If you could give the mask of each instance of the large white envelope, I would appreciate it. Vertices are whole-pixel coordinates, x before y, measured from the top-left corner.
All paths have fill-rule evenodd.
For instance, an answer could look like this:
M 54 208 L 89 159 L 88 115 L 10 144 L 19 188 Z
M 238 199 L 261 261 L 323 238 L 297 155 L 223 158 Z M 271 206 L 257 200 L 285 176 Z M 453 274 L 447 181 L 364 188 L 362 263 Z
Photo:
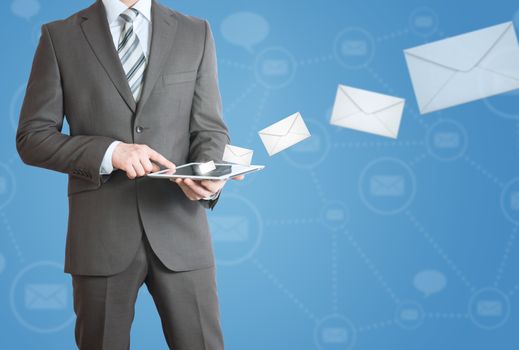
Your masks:
M 226 145 L 225 148 L 222 160 L 229 163 L 242 165 L 247 166 L 251 164 L 253 154 L 253 150 L 248 149 L 230 145 Z
M 405 100 L 401 98 L 386 95 L 343 85 L 339 85 L 330 123 L 334 125 L 378 135 L 393 138 L 397 138 L 403 111 Z
M 420 111 L 423 114 L 513 90 L 519 88 L 519 46 L 512 21 L 502 24 L 409 49 L 404 51 L 409 71 Z
M 259 130 L 259 135 L 269 155 L 271 156 L 290 147 L 311 136 L 300 114 L 301 113 L 295 113 L 284 119 L 260 131 Z
M 249 223 L 246 217 L 238 216 L 218 216 L 214 217 L 211 217 L 209 221 L 212 229 L 213 240 L 216 242 L 244 242 L 248 240 L 249 236 Z

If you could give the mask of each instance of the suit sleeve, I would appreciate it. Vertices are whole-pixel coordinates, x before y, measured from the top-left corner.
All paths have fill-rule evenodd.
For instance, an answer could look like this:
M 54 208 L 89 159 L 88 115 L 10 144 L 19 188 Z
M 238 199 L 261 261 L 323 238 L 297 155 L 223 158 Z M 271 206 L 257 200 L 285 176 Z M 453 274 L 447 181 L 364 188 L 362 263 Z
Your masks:
M 216 162 L 221 162 L 225 145 L 230 143 L 228 130 L 223 120 L 222 113 L 222 106 L 218 82 L 217 66 L 214 39 L 209 24 L 205 20 L 205 42 L 203 56 L 201 60 L 197 75 L 192 106 L 190 124 L 190 147 L 189 160 L 192 162 L 204 162 L 212 160 Z M 201 201 L 201 204 L 212 209 L 216 203 L 217 200 Z
M 114 139 L 108 137 L 83 135 L 71 136 L 61 133 L 64 118 L 63 95 L 59 65 L 55 52 L 50 33 L 46 25 L 42 25 L 40 40 L 33 60 L 32 67 L 21 110 L 16 139 L 17 150 L 24 163 L 76 176 L 100 185 L 101 177 L 99 170 L 105 152 Z

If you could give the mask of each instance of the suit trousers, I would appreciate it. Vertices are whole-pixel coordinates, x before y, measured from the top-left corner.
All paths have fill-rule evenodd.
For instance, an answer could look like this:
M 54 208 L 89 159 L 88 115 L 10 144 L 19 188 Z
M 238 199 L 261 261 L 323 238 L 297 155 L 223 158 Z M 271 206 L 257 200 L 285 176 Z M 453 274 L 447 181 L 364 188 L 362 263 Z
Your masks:
M 145 283 L 153 299 L 161 319 L 164 336 L 170 349 L 181 350 L 224 350 L 215 277 L 215 266 L 195 270 L 175 272 L 166 268 L 152 250 L 144 232 L 142 242 L 132 262 L 123 272 L 109 276 L 72 275 L 74 309 L 77 317 L 75 331 L 76 345 L 82 350 L 121 350 L 130 348 L 130 330 L 134 315 L 134 308 L 139 288 Z

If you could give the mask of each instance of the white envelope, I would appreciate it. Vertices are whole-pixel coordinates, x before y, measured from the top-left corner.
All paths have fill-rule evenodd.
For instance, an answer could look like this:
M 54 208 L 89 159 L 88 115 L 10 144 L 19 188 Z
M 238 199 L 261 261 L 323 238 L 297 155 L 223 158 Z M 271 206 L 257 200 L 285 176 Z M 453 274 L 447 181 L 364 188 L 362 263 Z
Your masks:
M 246 166 L 250 165 L 252 160 L 253 154 L 253 150 L 248 149 L 230 145 L 226 145 L 224 151 L 222 160 L 226 162 L 234 164 L 238 164 Z
M 514 27 L 512 21 L 502 24 L 479 30 L 409 49 L 404 51 L 413 86 L 420 111 L 423 114 L 510 91 L 519 88 L 519 47 Z
M 295 113 L 284 119 L 260 131 L 259 130 L 259 135 L 269 155 L 271 156 L 290 147 L 311 136 L 300 114 L 301 113 Z
M 405 100 L 401 98 L 386 95 L 343 85 L 339 85 L 336 96 L 335 105 L 334 103 L 330 124 L 342 127 L 365 132 L 396 139 L 399 131 Z

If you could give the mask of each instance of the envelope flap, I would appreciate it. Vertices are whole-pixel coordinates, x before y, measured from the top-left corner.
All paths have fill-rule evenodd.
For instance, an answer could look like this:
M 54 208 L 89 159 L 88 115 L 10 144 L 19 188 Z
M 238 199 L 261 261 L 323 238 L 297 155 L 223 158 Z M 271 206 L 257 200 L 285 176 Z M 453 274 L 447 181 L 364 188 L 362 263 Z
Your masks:
M 513 22 L 507 22 L 502 24 L 467 33 L 405 50 L 406 54 L 415 56 L 428 61 L 453 69 L 461 71 L 468 71 L 474 68 L 481 60 L 492 48 L 497 41 L 502 37 L 507 30 L 513 30 Z
M 405 101 L 403 99 L 396 97 L 373 92 L 361 89 L 351 87 L 343 85 L 339 85 L 339 88 L 347 98 L 349 98 L 361 111 L 365 113 L 370 114 L 376 113 L 394 105 L 399 103 L 403 103 Z
M 274 136 L 284 136 L 290 133 L 292 127 L 300 115 L 300 113 L 295 113 L 279 121 L 258 132 L 261 134 L 266 134 Z
M 232 154 L 239 157 L 244 156 L 253 152 L 252 150 L 240 147 L 228 145 L 227 147 Z
M 36 285 L 29 285 L 27 286 L 27 290 L 29 291 L 40 298 L 45 299 L 51 299 L 55 297 L 57 295 L 61 293 L 65 290 L 63 286 L 58 284 L 40 284 Z

